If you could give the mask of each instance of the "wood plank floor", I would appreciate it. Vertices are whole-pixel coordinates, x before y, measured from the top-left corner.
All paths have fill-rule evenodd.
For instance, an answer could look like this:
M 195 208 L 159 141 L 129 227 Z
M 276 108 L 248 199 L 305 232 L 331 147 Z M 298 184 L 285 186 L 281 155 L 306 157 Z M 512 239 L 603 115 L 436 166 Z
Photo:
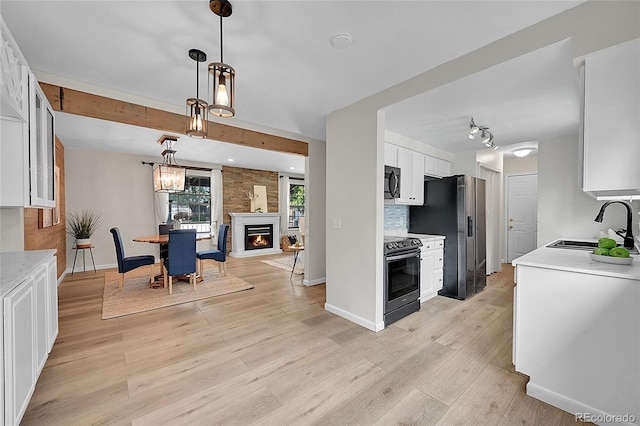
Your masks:
M 318 424 L 335 425 L 479 424 L 494 425 L 575 425 L 574 416 L 525 395 L 526 377 L 515 372 L 511 360 L 513 269 L 505 264 L 503 272 L 490 276 L 485 291 L 463 302 L 439 296 L 423 304 L 420 310 L 376 334 L 324 310 L 325 286 L 304 287 L 298 274 L 290 281 L 289 272 L 261 263 L 260 258 L 230 259 L 226 270 L 256 286 L 251 290 L 109 320 L 101 320 L 104 271 L 81 273 L 66 277 L 59 287 L 60 332 L 21 424 L 25 425 L 177 425 L 181 424 L 294 425 Z

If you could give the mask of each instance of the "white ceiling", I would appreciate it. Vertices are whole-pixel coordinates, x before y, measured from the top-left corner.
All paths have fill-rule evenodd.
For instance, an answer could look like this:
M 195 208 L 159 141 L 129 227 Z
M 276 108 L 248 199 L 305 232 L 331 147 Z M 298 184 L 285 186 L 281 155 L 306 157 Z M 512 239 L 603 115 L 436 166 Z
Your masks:
M 576 5 L 583 1 L 251 1 L 234 0 L 232 16 L 224 19 L 224 61 L 237 69 L 236 116 L 229 124 L 248 123 L 320 140 L 325 138 L 325 115 Z M 23 1 L 1 0 L 0 11 L 30 65 L 38 74 L 70 81 L 69 87 L 94 87 L 96 93 L 125 93 L 176 112 L 183 112 L 186 98 L 195 96 L 195 65 L 186 52 L 195 47 L 208 53 L 208 62 L 219 61 L 219 18 L 208 9 L 208 0 L 188 1 Z M 551 64 L 536 71 L 519 74 L 505 86 L 504 74 L 495 77 L 488 70 L 481 81 L 470 77 L 476 96 L 467 95 L 467 89 L 440 88 L 416 104 L 389 108 L 388 119 L 390 129 L 452 152 L 465 149 L 447 129 L 464 132 L 471 114 L 482 124 L 490 126 L 500 146 L 541 136 L 530 133 L 534 117 L 537 128 L 557 132 L 567 128 L 575 113 L 557 109 L 559 81 Z M 95 148 L 160 156 L 156 142 L 160 133 L 109 124 L 59 113 L 56 132 L 66 146 Z M 189 141 L 185 135 L 177 148 L 177 159 L 223 163 L 226 157 L 237 157 L 236 166 L 248 167 L 243 161 L 265 160 L 265 151 L 220 146 L 213 141 Z M 330 42 L 332 35 L 349 32 L 354 42 L 347 49 L 335 49 Z M 287 172 L 296 156 L 277 154 L 275 169 Z M 206 98 L 205 66 L 201 65 L 200 96 Z M 550 84 L 533 83 L 525 79 L 539 77 L 543 72 Z M 425 136 L 425 132 L 437 134 L 437 141 Z M 294 167 L 305 167 L 299 156 Z M 443 99 L 448 101 L 446 107 L 436 107 Z M 551 101 L 542 93 L 554 93 Z M 529 85 L 533 90 L 520 91 Z M 566 98 L 559 105 L 568 105 Z

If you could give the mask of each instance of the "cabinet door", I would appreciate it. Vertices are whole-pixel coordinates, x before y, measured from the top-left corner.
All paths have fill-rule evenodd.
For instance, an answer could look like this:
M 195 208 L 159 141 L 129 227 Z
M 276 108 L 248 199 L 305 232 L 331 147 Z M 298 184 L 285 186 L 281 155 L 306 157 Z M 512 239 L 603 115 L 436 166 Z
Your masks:
M 35 298 L 34 281 L 32 276 L 24 281 L 4 298 L 4 375 L 5 415 L 4 422 L 8 425 L 16 425 L 20 422 L 35 388 L 36 378 L 36 361 Z
M 397 159 L 398 151 L 398 147 L 392 144 L 384 143 L 384 164 L 389 166 L 398 167 L 398 157 Z
M 636 40 L 606 49 L 585 59 L 584 82 L 583 141 L 583 190 L 594 197 L 611 195 L 622 196 L 640 195 L 640 142 L 640 95 L 640 41 Z
M 47 317 L 48 302 L 47 292 L 48 294 L 48 272 L 46 264 L 37 269 L 33 275 L 34 280 L 35 300 L 36 309 L 35 314 L 36 318 L 34 323 L 35 325 L 36 347 L 36 378 L 40 374 L 48 356 L 48 325 L 49 321 Z
M 58 334 L 58 313 L 57 268 L 56 257 L 54 256 L 47 264 L 47 271 L 48 275 L 47 284 L 47 326 L 47 352 L 50 353 Z
M 18 207 L 22 208 L 29 203 L 28 191 L 29 185 L 28 156 L 28 124 L 18 119 L 7 118 L 3 117 L 0 121 L 0 207 Z
M 451 174 L 451 162 L 445 160 L 439 159 L 438 160 L 438 176 L 444 177 L 446 176 L 450 176 Z
M 435 176 L 440 176 L 438 173 L 438 163 L 439 159 L 431 156 L 425 155 L 424 170 L 425 168 L 424 172 L 426 175 Z
M 411 203 L 413 194 L 412 189 L 412 176 L 411 172 L 412 168 L 412 162 L 411 151 L 400 147 L 398 149 L 398 166 L 401 170 L 400 187 L 400 198 L 395 201 L 404 204 Z
M 421 255 L 421 275 L 420 290 L 421 301 L 425 301 L 433 295 L 434 291 L 433 275 L 434 259 L 434 254 L 432 250 L 422 250 Z
M 54 117 L 53 109 L 41 89 L 34 76 L 30 73 L 29 84 L 30 93 L 29 138 L 30 198 L 30 205 L 34 207 L 55 207 L 54 181 L 55 155 L 55 140 Z
M 18 118 L 26 123 L 28 119 L 28 68 L 21 52 L 17 44 L 10 33 L 3 20 L 0 19 L 0 44 L 2 47 L 0 50 L 0 60 L 2 71 L 0 88 L 1 106 L 0 110 L 2 115 Z
M 412 182 L 412 204 L 418 205 L 422 205 L 424 202 L 424 154 L 416 152 L 412 152 L 412 168 L 411 172 Z

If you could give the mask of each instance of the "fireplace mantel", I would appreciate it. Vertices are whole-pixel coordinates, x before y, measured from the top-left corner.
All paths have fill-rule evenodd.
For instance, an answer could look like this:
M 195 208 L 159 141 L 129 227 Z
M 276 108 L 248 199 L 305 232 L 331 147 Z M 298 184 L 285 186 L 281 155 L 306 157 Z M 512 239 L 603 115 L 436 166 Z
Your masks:
M 229 213 L 231 220 L 232 235 L 231 242 L 231 249 L 230 256 L 238 258 L 283 253 L 279 246 L 280 234 L 280 222 L 282 217 L 282 213 Z M 268 248 L 256 250 L 245 250 L 245 243 L 244 239 L 245 231 L 245 225 L 262 225 L 273 225 L 273 248 Z

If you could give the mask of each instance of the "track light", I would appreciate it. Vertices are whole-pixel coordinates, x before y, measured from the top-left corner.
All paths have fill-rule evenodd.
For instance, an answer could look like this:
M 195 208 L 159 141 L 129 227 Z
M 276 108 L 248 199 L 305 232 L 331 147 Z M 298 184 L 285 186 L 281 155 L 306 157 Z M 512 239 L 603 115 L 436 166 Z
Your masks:
M 482 143 L 488 148 L 491 148 L 495 150 L 500 146 L 494 144 L 494 138 L 493 134 L 489 131 L 487 126 L 476 125 L 472 117 L 468 128 L 470 129 L 468 135 L 470 139 L 475 139 L 476 135 L 479 131 L 482 139 Z

